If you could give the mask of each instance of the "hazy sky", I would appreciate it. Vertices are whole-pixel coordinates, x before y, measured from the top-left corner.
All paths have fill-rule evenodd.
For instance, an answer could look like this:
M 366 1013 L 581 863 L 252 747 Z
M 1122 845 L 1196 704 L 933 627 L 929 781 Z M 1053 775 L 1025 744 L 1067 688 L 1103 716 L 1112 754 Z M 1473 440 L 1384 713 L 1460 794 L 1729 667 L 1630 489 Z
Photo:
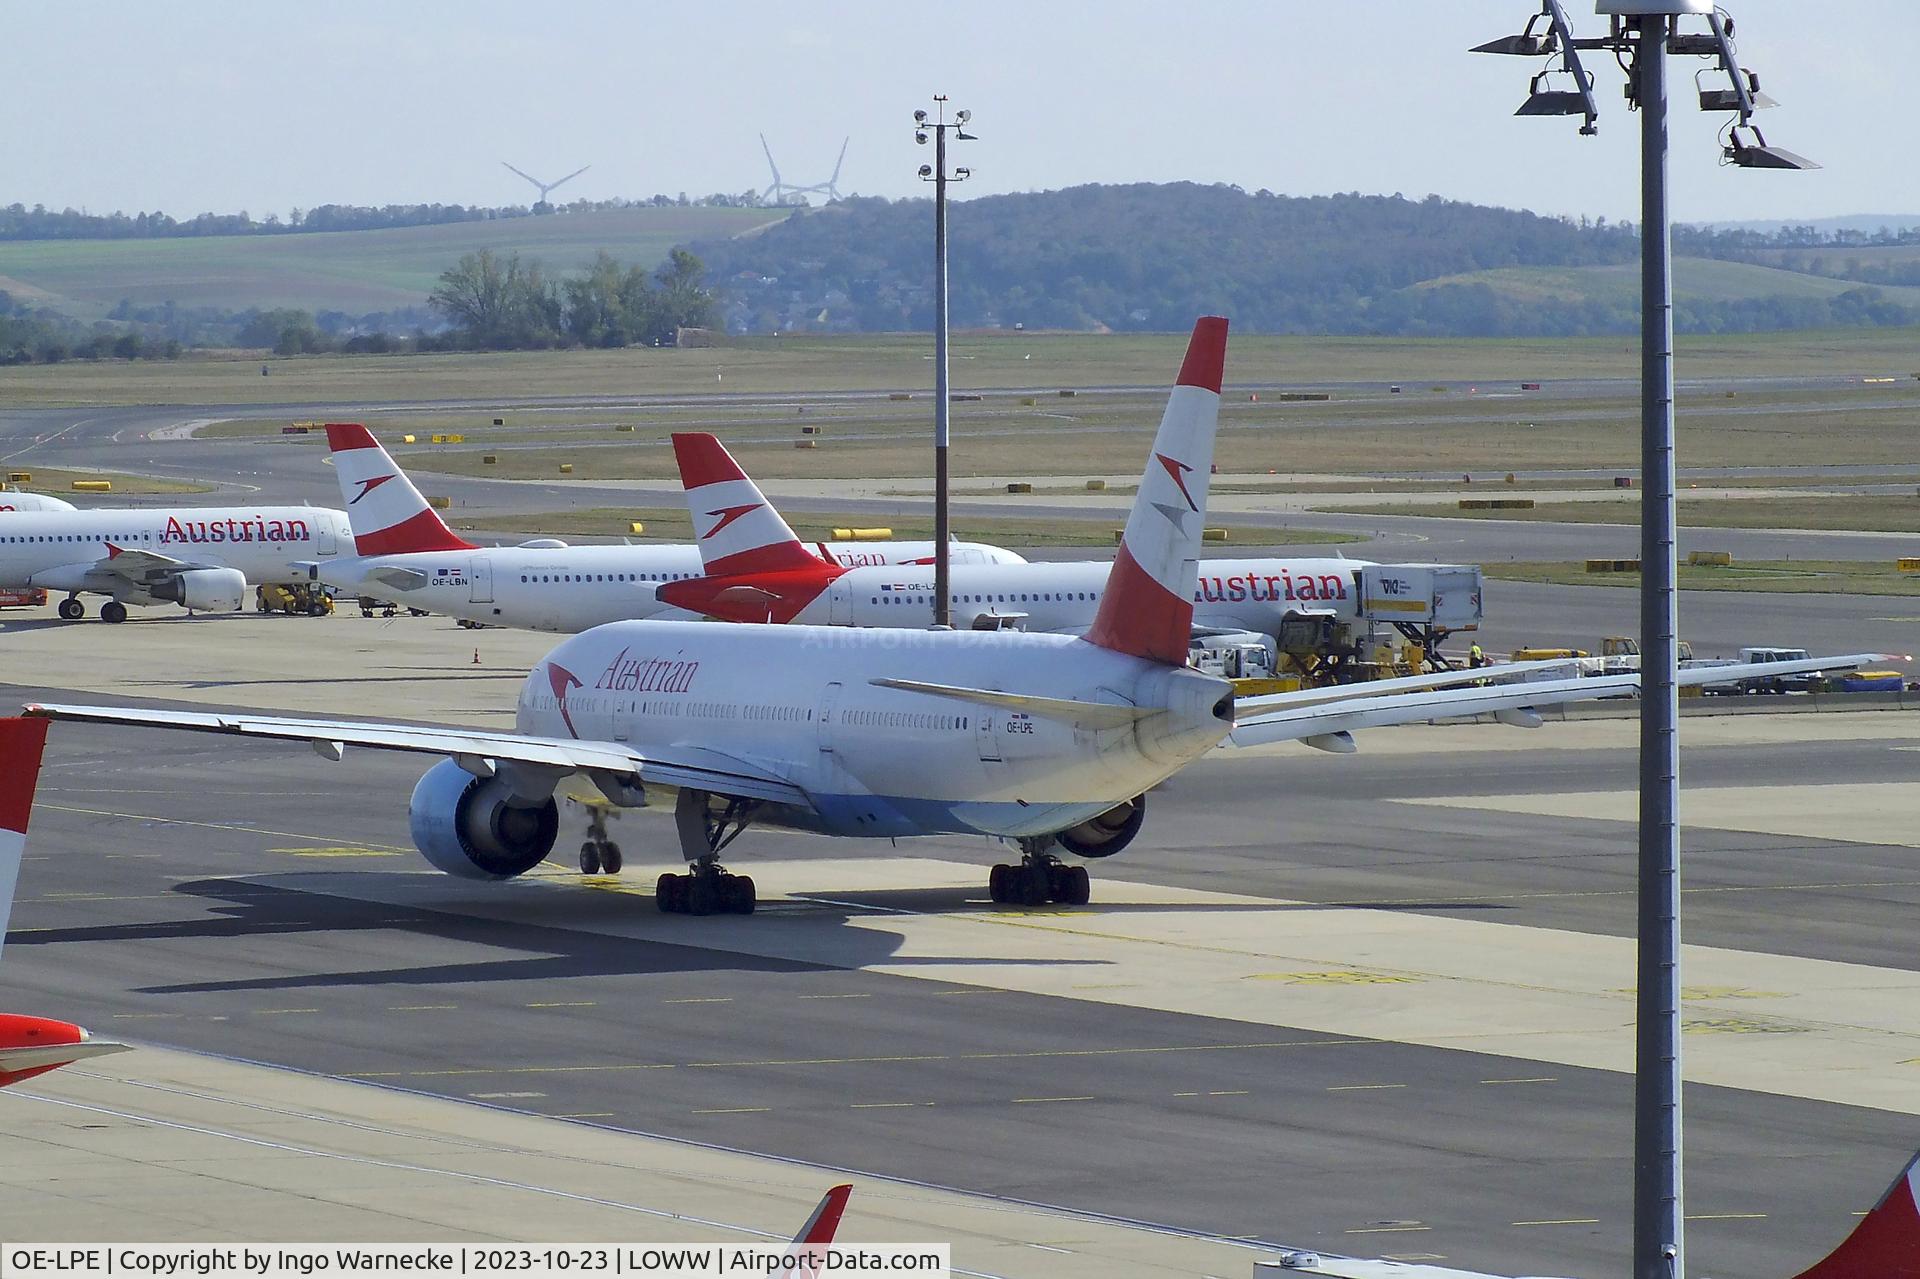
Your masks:
M 1513 119 L 1532 61 L 1467 54 L 1466 47 L 1520 27 L 1528 0 L 1201 3 L 902 3 L 421 2 L 197 3 L 17 5 L 8 9 L 10 126 L 0 144 L 0 202 L 126 210 L 279 212 L 320 203 L 524 203 L 533 193 L 501 160 L 548 178 L 593 165 L 555 198 L 739 191 L 770 181 L 755 135 L 764 131 L 789 181 L 820 181 L 850 134 L 841 190 L 897 197 L 920 192 L 910 115 L 936 91 L 973 110 L 979 139 L 962 149 L 976 176 L 963 195 L 1140 180 L 1226 181 L 1283 193 L 1426 193 L 1555 213 L 1637 217 L 1637 117 L 1625 111 L 1617 67 L 1597 61 L 1602 135 L 1583 140 L 1568 119 Z M 1734 0 L 1741 56 L 1783 106 L 1761 115 L 1770 140 L 1823 162 L 1819 173 L 1747 172 L 1719 165 L 1713 117 L 1692 106 L 1692 60 L 1675 60 L 1674 194 L 1679 219 L 1795 218 L 1854 213 L 1920 213 L 1920 180 L 1900 120 L 1913 114 L 1897 93 L 1920 43 L 1920 5 L 1910 0 Z M 1570 0 L 1578 31 L 1601 31 L 1588 0 Z

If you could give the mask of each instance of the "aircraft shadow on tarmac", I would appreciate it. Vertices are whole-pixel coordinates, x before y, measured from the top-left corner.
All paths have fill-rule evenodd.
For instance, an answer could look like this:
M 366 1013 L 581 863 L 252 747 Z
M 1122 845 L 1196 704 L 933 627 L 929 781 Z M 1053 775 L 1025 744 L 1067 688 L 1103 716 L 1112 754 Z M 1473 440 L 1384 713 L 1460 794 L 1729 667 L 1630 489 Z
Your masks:
M 821 934 L 818 948 L 831 962 L 767 957 L 727 948 L 737 930 L 780 926 L 778 911 L 761 918 L 670 919 L 689 934 L 685 943 L 593 931 L 594 925 L 627 922 L 640 910 L 657 919 L 650 894 L 545 893 L 517 896 L 512 920 L 465 913 L 460 903 L 391 904 L 378 899 L 287 884 L 310 877 L 342 890 L 361 880 L 370 887 L 391 887 L 392 875 L 327 872 L 308 876 L 279 876 L 274 884 L 256 879 L 210 879 L 177 883 L 172 891 L 218 903 L 207 918 L 47 929 L 14 936 L 13 945 L 31 946 L 327 934 L 339 936 L 342 952 L 353 954 L 355 934 L 401 931 L 432 939 L 538 954 L 467 962 L 166 984 L 133 988 L 141 994 L 182 994 L 301 988 L 408 986 L 730 971 L 780 973 L 844 971 L 874 964 L 1101 966 L 1101 961 L 936 956 L 898 957 L 903 936 L 882 929 L 845 927 L 849 917 L 874 915 L 808 904 L 803 924 Z M 236 952 L 236 967 L 247 960 Z
M 1095 882 L 1093 903 L 1082 907 L 1041 907 L 1031 911 L 1015 907 L 998 908 L 986 902 L 983 887 L 922 887 L 854 890 L 803 895 L 804 901 L 890 912 L 933 915 L 999 913 L 1015 918 L 1030 914 L 1048 917 L 1081 917 L 1096 923 L 1100 918 L 1127 915 L 1160 914 L 1257 913 L 1292 914 L 1352 910 L 1419 913 L 1494 913 L 1516 909 L 1510 903 L 1464 900 L 1397 900 L 1390 902 L 1345 901 L 1197 902 L 1100 901 L 1100 882 Z M 1112 881 L 1115 891 L 1125 892 L 1126 886 L 1122 881 Z

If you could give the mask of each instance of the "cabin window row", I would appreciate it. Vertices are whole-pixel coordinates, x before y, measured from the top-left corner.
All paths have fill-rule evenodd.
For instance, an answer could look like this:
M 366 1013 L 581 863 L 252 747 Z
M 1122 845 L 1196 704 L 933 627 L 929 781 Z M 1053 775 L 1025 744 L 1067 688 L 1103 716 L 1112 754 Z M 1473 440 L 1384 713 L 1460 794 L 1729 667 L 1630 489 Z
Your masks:
M 952 603 L 1013 603 L 1086 601 L 1098 602 L 1098 592 L 1037 592 L 1039 593 L 955 594 L 950 597 Z M 887 594 L 870 597 L 873 604 L 925 604 L 931 601 L 930 595 Z
M 595 583 L 648 581 L 653 582 L 676 581 L 700 576 L 692 573 L 652 574 L 617 573 L 604 574 L 521 574 L 518 579 L 523 583 Z

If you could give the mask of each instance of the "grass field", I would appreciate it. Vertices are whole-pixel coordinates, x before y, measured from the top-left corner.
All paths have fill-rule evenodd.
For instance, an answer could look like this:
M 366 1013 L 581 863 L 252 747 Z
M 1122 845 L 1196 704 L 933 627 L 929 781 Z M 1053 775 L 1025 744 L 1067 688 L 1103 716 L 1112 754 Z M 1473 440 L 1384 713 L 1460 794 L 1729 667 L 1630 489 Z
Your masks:
M 353 314 L 423 305 L 438 276 L 464 254 L 484 247 L 538 258 L 553 272 L 586 265 L 601 248 L 630 263 L 654 266 L 678 243 L 743 233 L 786 216 L 780 209 L 647 208 L 353 232 L 93 241 L 31 241 L 0 243 L 0 288 L 23 299 L 54 306 L 80 319 L 100 318 L 124 297 L 140 305 L 173 302 L 183 306 L 337 309 Z
M 645 540 L 693 541 L 693 529 L 686 508 L 635 507 L 631 508 L 596 508 L 526 513 L 452 521 L 461 530 L 566 537 L 617 537 L 629 534 L 631 521 L 643 522 Z M 1090 521 L 976 517 L 961 511 L 954 516 L 953 533 L 957 538 L 1016 547 L 1061 546 L 1113 546 L 1112 526 Z M 1328 545 L 1362 540 L 1354 535 L 1313 530 L 1288 530 L 1234 527 L 1226 521 L 1230 546 Z M 872 526 L 875 516 L 838 516 L 812 514 L 788 516 L 796 534 L 807 541 L 832 540 L 833 527 Z M 893 518 L 887 522 L 894 538 L 906 540 L 932 537 L 931 516 L 924 518 Z
M 1682 590 L 1749 591 L 1780 593 L 1839 593 L 1890 596 L 1920 596 L 1920 573 L 1899 573 L 1892 563 L 1837 561 L 1768 561 L 1721 567 L 1697 567 L 1681 564 L 1678 569 L 1678 584 Z M 1485 564 L 1484 571 L 1492 579 L 1583 586 L 1639 587 L 1639 573 L 1587 573 L 1579 562 L 1510 562 Z
M 71 487 L 74 480 L 107 480 L 113 484 L 112 493 L 116 495 L 153 495 L 197 493 L 211 491 L 212 485 L 156 477 L 107 471 L 82 471 L 30 466 L 28 470 L 33 477 L 31 482 L 16 486 L 24 490 L 70 499 L 75 496 Z M 82 495 L 84 502 L 98 501 L 98 495 Z
M 458 400 L 503 404 L 543 398 L 632 397 L 710 392 L 799 393 L 833 390 L 910 390 L 926 394 L 932 385 L 931 340 L 922 335 L 756 339 L 714 349 L 535 352 L 413 356 L 319 356 L 269 360 L 272 376 L 262 377 L 255 358 L 194 358 L 171 363 L 80 362 L 0 369 L 0 392 L 14 405 L 235 405 L 290 402 L 354 404 Z M 1409 403 L 1466 399 L 1467 386 L 1554 379 L 1638 376 L 1638 346 L 1632 338 L 1545 340 L 1332 338 L 1236 335 L 1228 362 L 1229 397 L 1241 386 L 1321 387 L 1342 382 L 1402 382 Z M 954 338 L 954 388 L 959 391 L 1165 384 L 1178 366 L 1184 335 L 960 333 Z M 1680 338 L 1677 349 L 1682 380 L 1797 375 L 1896 376 L 1906 381 L 1919 363 L 1920 332 L 1901 328 Z M 1424 390 L 1431 384 L 1448 384 L 1446 395 Z
M 1679 496 L 1678 520 L 1681 528 L 1727 528 L 1845 530 L 1920 534 L 1920 496 L 1842 495 L 1831 497 L 1767 497 L 1691 500 L 1682 492 Z M 1455 505 L 1375 505 L 1342 507 L 1347 513 L 1634 525 L 1640 521 L 1639 497 L 1623 497 L 1618 500 L 1540 503 L 1530 510 L 1461 510 Z
M 1555 298 L 1571 301 L 1592 300 L 1627 306 L 1638 300 L 1640 267 L 1635 263 L 1617 265 L 1556 268 L 1514 267 L 1493 269 L 1438 278 L 1412 286 L 1413 291 L 1447 285 L 1484 284 L 1509 297 L 1533 301 Z M 1674 293 L 1677 301 L 1727 301 L 1779 296 L 1826 299 L 1862 286 L 1857 282 L 1810 275 L 1781 267 L 1712 259 L 1680 257 L 1674 261 Z M 1877 286 L 1888 300 L 1911 306 L 1920 305 L 1920 287 Z M 1847 256 L 1841 251 L 1829 253 L 1830 260 Z

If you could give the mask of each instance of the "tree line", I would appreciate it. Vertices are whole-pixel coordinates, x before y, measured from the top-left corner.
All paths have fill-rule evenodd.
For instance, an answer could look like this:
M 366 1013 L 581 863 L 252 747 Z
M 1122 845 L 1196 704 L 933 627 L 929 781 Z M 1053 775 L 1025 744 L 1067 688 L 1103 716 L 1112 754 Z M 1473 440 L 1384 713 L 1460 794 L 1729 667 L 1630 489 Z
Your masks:
M 708 328 L 718 321 L 718 307 L 712 292 L 703 286 L 704 264 L 692 252 L 676 248 L 658 270 L 625 265 L 603 251 L 583 274 L 552 278 L 538 261 L 484 250 L 465 255 L 442 276 L 428 303 L 450 325 L 447 344 L 468 349 L 537 349 L 567 346 L 602 347 L 672 344 L 680 328 Z

